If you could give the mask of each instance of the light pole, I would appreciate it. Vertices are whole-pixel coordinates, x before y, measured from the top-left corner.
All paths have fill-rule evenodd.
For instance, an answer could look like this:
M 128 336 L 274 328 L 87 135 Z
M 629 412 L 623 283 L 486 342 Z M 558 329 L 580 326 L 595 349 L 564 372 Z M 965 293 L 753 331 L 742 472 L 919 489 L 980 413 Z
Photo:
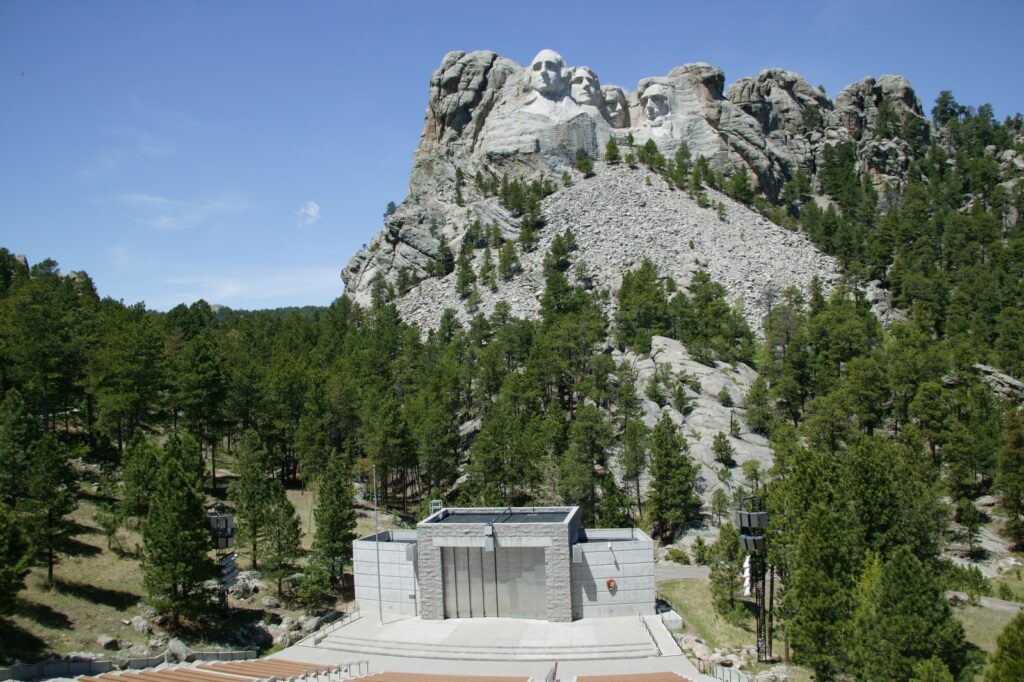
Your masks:
M 379 625 L 383 625 L 383 613 L 382 592 L 379 545 L 380 541 L 379 520 L 379 501 L 377 488 L 376 471 L 376 464 L 373 468 L 374 519 L 376 564 L 378 596 L 378 603 Z

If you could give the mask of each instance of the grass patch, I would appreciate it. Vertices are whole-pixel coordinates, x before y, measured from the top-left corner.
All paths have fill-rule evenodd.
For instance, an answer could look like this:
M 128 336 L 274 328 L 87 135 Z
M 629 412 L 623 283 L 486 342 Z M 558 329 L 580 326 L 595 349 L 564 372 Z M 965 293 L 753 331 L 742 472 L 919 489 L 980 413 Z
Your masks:
M 713 608 L 708 581 L 699 579 L 659 582 L 658 590 L 663 599 L 669 602 L 682 618 L 685 632 L 700 637 L 712 648 L 735 648 L 745 646 L 754 646 L 756 642 L 755 622 L 752 618 L 740 625 L 729 622 Z
M 716 612 L 713 606 L 708 581 L 704 579 L 685 579 L 657 583 L 658 596 L 669 602 L 683 620 L 683 632 L 700 637 L 711 649 L 737 649 L 745 646 L 756 647 L 756 623 L 751 609 L 751 616 L 741 624 L 732 623 Z M 774 664 L 753 664 L 743 671 L 752 676 L 781 662 L 781 656 L 784 650 L 782 639 L 776 635 L 773 639 L 773 653 L 777 660 Z M 809 682 L 812 678 L 812 673 L 809 669 L 790 663 L 785 663 L 794 682 Z
M 32 662 L 51 655 L 62 655 L 75 651 L 96 651 L 96 637 L 104 634 L 144 645 L 149 639 L 120 622 L 138 614 L 135 603 L 144 597 L 138 561 L 119 557 L 116 552 L 108 550 L 106 539 L 92 520 L 96 502 L 93 496 L 84 496 L 72 516 L 77 525 L 78 534 L 69 555 L 62 555 L 54 570 L 55 584 L 51 587 L 45 586 L 46 568 L 33 568 L 26 580 L 26 588 L 19 593 L 19 604 L 14 614 L 0 621 L 0 660 Z M 129 548 L 139 543 L 139 534 L 121 529 L 119 539 Z
M 1012 620 L 1015 614 L 974 606 L 964 606 L 953 609 L 954 614 L 964 627 L 967 640 L 986 653 L 991 653 L 995 651 L 997 638 L 1007 623 Z

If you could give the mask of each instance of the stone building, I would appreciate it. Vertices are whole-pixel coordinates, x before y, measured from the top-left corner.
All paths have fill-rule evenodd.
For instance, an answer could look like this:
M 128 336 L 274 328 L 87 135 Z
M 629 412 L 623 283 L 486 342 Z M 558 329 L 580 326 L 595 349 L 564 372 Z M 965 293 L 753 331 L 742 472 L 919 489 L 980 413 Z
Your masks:
M 353 554 L 356 597 L 363 612 L 415 616 L 428 620 L 486 617 L 530 618 L 564 622 L 581 618 L 652 614 L 655 606 L 653 543 L 640 529 L 580 529 L 578 507 L 535 507 L 527 508 L 443 508 L 420 522 L 415 531 L 392 530 L 356 540 Z

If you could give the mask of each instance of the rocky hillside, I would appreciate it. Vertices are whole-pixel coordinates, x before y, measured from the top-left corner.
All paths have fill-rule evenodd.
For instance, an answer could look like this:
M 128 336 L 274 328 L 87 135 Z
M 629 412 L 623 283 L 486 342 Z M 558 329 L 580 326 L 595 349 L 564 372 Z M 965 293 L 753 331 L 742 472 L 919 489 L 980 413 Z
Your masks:
M 456 249 L 473 220 L 499 225 L 505 240 L 517 237 L 519 222 L 471 182 L 475 178 L 547 178 L 558 182 L 580 151 L 597 160 L 610 140 L 639 146 L 651 139 L 668 159 L 685 143 L 694 160 L 704 156 L 713 171 L 727 175 L 746 170 L 754 189 L 770 200 L 778 199 L 786 183 L 802 172 L 817 190 L 825 149 L 840 142 L 854 142 L 858 171 L 871 179 L 883 202 L 903 188 L 914 145 L 926 144 L 934 134 L 909 83 L 901 77 L 868 78 L 848 86 L 832 100 L 796 73 L 774 68 L 726 86 L 722 70 L 704 63 L 679 66 L 666 76 L 641 79 L 634 91 L 604 84 L 588 67 L 569 67 L 558 53 L 544 49 L 526 69 L 492 52 L 449 52 L 432 76 L 423 131 L 415 155 L 408 196 L 369 245 L 355 254 L 342 272 L 348 297 L 365 304 L 371 299 L 371 283 L 380 278 L 394 286 L 400 277 L 417 281 L 432 277 L 442 235 Z M 540 254 L 557 229 L 572 226 L 598 286 L 614 287 L 621 270 L 649 256 L 683 284 L 699 262 L 726 285 L 733 300 L 743 299 L 750 320 L 758 322 L 773 291 L 791 284 L 804 285 L 815 272 L 827 281 L 835 279 L 836 267 L 803 239 L 784 231 L 725 198 L 725 222 L 654 178 L 649 186 L 644 172 L 600 168 L 596 178 L 575 182 L 547 199 L 543 207 L 550 226 L 541 234 Z M 426 282 L 400 306 L 405 317 L 430 325 L 437 318 L 436 306 L 450 305 L 443 282 Z M 515 313 L 535 312 L 540 281 L 530 256 L 521 279 L 496 295 L 509 300 Z M 482 305 L 486 309 L 494 296 L 484 292 Z
M 673 189 L 663 178 L 645 170 L 598 163 L 594 177 L 587 178 L 575 171 L 573 181 L 544 200 L 542 206 L 548 221 L 533 250 L 519 254 L 522 271 L 507 282 L 498 277 L 496 291 L 479 286 L 479 311 L 489 315 L 497 301 L 506 301 L 516 317 L 536 317 L 544 287 L 543 260 L 554 237 L 571 228 L 579 245 L 572 273 L 577 281 L 585 279 L 591 288 L 617 291 L 624 272 L 637 268 L 645 257 L 655 263 L 662 274 L 684 284 L 701 268 L 726 287 L 734 302 L 742 299 L 747 320 L 755 330 L 779 294 L 790 285 L 805 289 L 816 274 L 827 290 L 839 277 L 835 260 L 819 252 L 804 236 L 777 226 L 759 214 L 715 191 L 709 192 L 713 201 L 725 204 L 724 214 L 698 205 L 685 192 Z M 455 290 L 455 272 L 443 277 L 428 278 L 396 301 L 403 318 L 425 329 L 435 328 L 444 309 L 453 308 L 464 321 L 473 316 Z M 476 218 L 495 219 L 509 231 L 511 219 L 492 197 L 464 210 L 466 224 Z M 449 243 L 460 244 L 462 230 L 452 223 L 443 232 Z M 484 252 L 477 250 L 474 257 L 474 269 L 479 271 Z M 607 306 L 612 310 L 616 300 L 611 296 Z

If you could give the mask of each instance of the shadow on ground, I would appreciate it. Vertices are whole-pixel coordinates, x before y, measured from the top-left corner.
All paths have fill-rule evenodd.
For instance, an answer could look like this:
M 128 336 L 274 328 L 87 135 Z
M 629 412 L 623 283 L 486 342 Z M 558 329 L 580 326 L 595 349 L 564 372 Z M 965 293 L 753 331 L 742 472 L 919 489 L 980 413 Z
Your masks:
M 45 641 L 31 633 L 24 630 L 12 621 L 0 617 L 0 663 L 11 664 L 16 660 L 22 662 L 35 662 L 50 657 L 52 653 Z
M 71 629 L 73 624 L 66 614 L 55 610 L 48 605 L 20 599 L 16 611 L 17 614 L 34 621 L 42 626 L 53 629 Z
M 122 611 L 131 607 L 139 600 L 139 596 L 127 591 L 104 588 L 88 584 L 61 580 L 57 579 L 55 586 L 58 591 L 93 603 L 105 605 Z

